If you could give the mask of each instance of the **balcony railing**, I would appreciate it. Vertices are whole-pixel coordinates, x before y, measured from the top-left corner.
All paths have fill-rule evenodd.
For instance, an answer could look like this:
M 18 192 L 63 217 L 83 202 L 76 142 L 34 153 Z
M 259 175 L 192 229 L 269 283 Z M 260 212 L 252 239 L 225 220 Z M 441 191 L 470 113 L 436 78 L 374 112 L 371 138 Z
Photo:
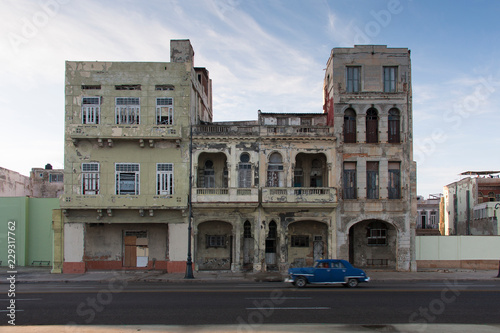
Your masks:
M 255 125 L 221 125 L 216 124 L 212 125 L 205 125 L 193 126 L 193 134 L 198 135 L 234 136 L 239 136 L 243 135 L 267 137 L 272 136 L 272 137 L 281 136 L 307 136 L 311 137 L 326 136 L 333 136 L 333 133 L 330 127 L 324 126 L 270 126 L 266 125 L 261 126 Z
M 249 202 L 254 203 L 258 203 L 259 197 L 258 193 L 258 188 L 193 188 L 193 203 L 245 203 Z
M 262 188 L 262 203 L 319 203 L 324 204 L 337 202 L 337 193 L 336 188 L 308 188 L 295 187 L 291 188 Z

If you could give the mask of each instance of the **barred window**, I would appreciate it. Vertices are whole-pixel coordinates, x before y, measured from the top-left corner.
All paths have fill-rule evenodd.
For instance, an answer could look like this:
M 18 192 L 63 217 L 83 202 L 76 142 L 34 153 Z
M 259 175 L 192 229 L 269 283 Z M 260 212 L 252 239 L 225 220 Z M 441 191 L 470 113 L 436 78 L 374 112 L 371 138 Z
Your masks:
M 307 235 L 292 235 L 291 238 L 291 247 L 309 247 L 309 236 Z
M 99 124 L 100 114 L 100 110 L 101 98 L 99 97 L 82 97 L 82 124 Z
M 63 182 L 63 174 L 49 174 L 49 182 Z
M 174 183 L 173 164 L 169 163 L 157 163 L 157 195 L 172 195 L 174 191 Z
M 82 163 L 82 195 L 95 195 L 99 194 L 99 163 Z
M 116 106 L 115 108 L 116 124 L 140 124 L 140 98 L 130 97 L 120 97 L 115 99 Z
M 216 248 L 221 247 L 226 247 L 226 236 L 224 235 L 206 235 L 206 246 L 207 248 L 210 247 Z

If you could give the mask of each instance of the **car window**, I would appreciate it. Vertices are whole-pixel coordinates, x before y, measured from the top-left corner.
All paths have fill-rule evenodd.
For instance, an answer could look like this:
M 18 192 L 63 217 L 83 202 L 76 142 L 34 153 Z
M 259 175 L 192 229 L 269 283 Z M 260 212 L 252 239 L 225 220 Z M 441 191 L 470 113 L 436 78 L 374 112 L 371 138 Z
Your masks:
M 336 262 L 332 263 L 333 268 L 337 268 L 341 269 L 345 268 L 345 267 L 342 262 Z

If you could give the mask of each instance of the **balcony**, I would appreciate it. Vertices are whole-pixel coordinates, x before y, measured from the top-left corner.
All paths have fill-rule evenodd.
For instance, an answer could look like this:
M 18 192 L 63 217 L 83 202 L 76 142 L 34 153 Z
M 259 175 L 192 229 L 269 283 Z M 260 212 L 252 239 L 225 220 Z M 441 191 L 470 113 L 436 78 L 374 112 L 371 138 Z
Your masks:
M 305 137 L 333 137 L 333 133 L 330 127 L 322 126 L 273 126 L 268 125 L 266 126 L 262 126 L 260 132 L 261 136 L 267 137 L 271 136 L 272 137 L 289 136 L 298 137 L 296 136 Z
M 216 136 L 249 136 L 272 137 L 334 137 L 332 130 L 332 128 L 325 126 L 284 126 L 264 125 L 260 126 L 251 124 L 245 125 L 235 125 L 214 124 L 210 125 L 205 125 L 193 126 L 193 135 Z
M 137 124 L 125 125 L 90 125 L 74 124 L 68 126 L 68 133 L 70 138 L 76 143 L 81 139 L 96 139 L 100 142 L 108 143 L 119 139 L 129 139 L 162 140 L 181 140 L 181 131 L 179 126 L 149 125 L 141 125 Z
M 259 201 L 258 188 L 193 188 L 192 201 L 195 206 L 202 206 L 208 204 L 230 205 L 232 204 L 256 206 Z
M 143 195 L 82 195 L 77 194 L 73 195 L 63 195 L 61 198 L 61 209 L 68 209 L 135 209 L 148 208 L 152 209 L 156 208 L 161 209 L 185 209 L 187 206 L 187 196 L 181 196 Z
M 212 124 L 210 125 L 203 125 L 193 126 L 193 135 L 203 135 L 226 136 L 242 136 L 240 135 L 249 136 L 259 136 L 259 126 L 250 124 L 246 125 Z
M 325 205 L 329 207 L 335 207 L 337 204 L 337 193 L 336 188 L 308 188 L 295 187 L 291 188 L 262 188 L 262 204 L 267 206 L 272 205 L 277 205 L 282 204 L 294 206 L 319 206 L 324 207 Z

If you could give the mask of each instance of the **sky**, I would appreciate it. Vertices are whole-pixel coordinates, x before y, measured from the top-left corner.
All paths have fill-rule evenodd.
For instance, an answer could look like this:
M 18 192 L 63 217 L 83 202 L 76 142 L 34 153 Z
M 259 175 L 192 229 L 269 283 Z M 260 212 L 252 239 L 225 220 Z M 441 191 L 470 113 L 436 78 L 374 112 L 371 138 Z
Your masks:
M 207 68 L 213 81 L 213 103 L 214 121 L 257 120 L 258 112 L 321 113 L 324 71 L 332 47 L 352 47 L 359 44 L 377 44 L 410 49 L 412 65 L 414 158 L 417 162 L 417 193 L 424 196 L 442 193 L 443 186 L 458 180 L 461 172 L 472 170 L 500 170 L 499 106 L 500 102 L 500 1 L 473 0 L 261 0 L 0 0 L 0 166 L 28 176 L 32 167 L 44 167 L 48 162 L 55 168 L 64 168 L 64 61 L 170 61 L 170 39 L 190 39 L 195 51 L 195 66 Z

